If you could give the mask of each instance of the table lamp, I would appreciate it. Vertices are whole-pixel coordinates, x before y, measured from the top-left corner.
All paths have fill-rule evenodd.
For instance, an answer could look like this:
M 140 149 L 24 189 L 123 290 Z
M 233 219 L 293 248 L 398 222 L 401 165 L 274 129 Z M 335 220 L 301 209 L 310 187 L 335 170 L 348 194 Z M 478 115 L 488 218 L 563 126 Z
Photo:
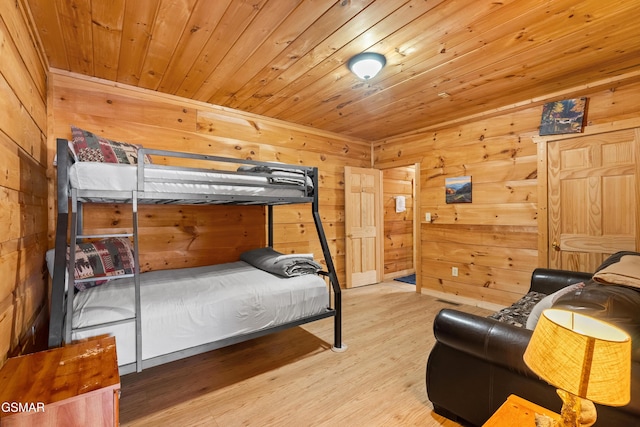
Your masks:
M 619 328 L 594 318 L 570 311 L 557 309 L 546 309 L 541 315 L 523 357 L 527 366 L 544 380 L 557 388 L 563 403 L 560 423 L 561 427 L 592 425 L 595 421 L 595 407 L 592 402 L 612 406 L 622 406 L 630 402 L 631 354 L 631 340 L 628 334 Z M 586 404 L 592 414 L 592 420 L 581 420 L 581 406 Z

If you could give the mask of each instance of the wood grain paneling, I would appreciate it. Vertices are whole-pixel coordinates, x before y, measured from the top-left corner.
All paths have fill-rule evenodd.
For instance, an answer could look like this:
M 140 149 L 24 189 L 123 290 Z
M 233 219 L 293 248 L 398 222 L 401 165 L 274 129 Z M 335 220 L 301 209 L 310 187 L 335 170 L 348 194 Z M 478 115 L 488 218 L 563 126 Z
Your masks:
M 598 0 L 552 0 L 503 0 L 498 2 L 466 0 L 253 0 L 23 0 L 29 3 L 51 67 L 193 99 L 369 140 L 377 140 L 440 126 L 444 123 L 464 123 L 509 110 L 515 105 L 522 107 L 572 96 L 585 89 L 610 87 L 612 83 L 639 80 L 640 28 L 635 22 L 640 6 L 636 0 L 605 2 Z M 365 50 L 385 54 L 388 63 L 379 75 L 368 81 L 359 80 L 347 68 L 348 59 Z
M 49 139 L 49 148 L 53 150 L 55 137 L 69 138 L 72 124 L 113 139 L 141 144 L 146 147 L 178 150 L 231 157 L 317 166 L 320 172 L 319 187 L 320 213 L 340 280 L 344 282 L 344 165 L 365 166 L 370 164 L 370 144 L 360 140 L 198 102 L 141 89 L 55 72 L 51 75 L 54 128 Z M 258 207 L 215 206 L 205 207 L 180 206 L 140 206 L 141 260 L 144 271 L 236 261 L 244 250 L 266 245 L 265 208 Z M 313 252 L 319 260 L 322 256 L 310 206 L 288 206 L 275 208 L 274 249 L 287 253 Z M 86 208 L 87 230 L 103 231 L 115 225 L 118 230 L 124 230 L 131 225 L 130 207 L 125 205 L 93 205 Z M 54 224 L 49 222 L 50 238 L 53 239 Z
M 237 261 L 241 252 L 266 245 L 265 220 L 265 208 L 256 206 L 241 207 L 233 206 L 192 206 L 140 205 L 139 211 L 140 261 L 142 271 L 195 266 Z M 85 207 L 85 231 L 93 234 L 132 233 L 132 220 L 131 205 L 106 205 L 90 204 Z
M 427 212 L 431 213 L 433 221 L 421 223 L 422 289 L 448 293 L 508 306 L 528 291 L 530 275 L 535 267 L 545 265 L 546 260 L 539 260 L 539 236 L 548 232 L 538 228 L 540 214 L 547 215 L 546 210 L 539 212 L 537 145 L 527 135 L 537 134 L 541 113 L 541 107 L 532 107 L 455 127 L 444 127 L 432 131 L 383 140 L 374 144 L 374 164 L 384 168 L 416 161 L 421 162 L 420 219 Z M 585 133 L 591 125 L 606 131 L 619 128 L 621 122 L 640 116 L 640 106 L 632 101 L 640 95 L 640 84 L 631 84 L 604 91 L 596 90 L 586 91 L 581 95 L 589 98 L 590 106 Z M 472 175 L 473 199 L 472 204 L 445 204 L 444 178 L 462 175 Z M 609 211 L 611 220 L 608 229 L 616 229 L 614 224 L 621 215 Z M 621 189 L 628 183 L 612 182 L 610 186 Z M 624 153 L 610 152 L 604 155 L 616 159 Z M 458 267 L 458 277 L 452 276 L 452 267 Z M 574 188 L 572 192 L 589 191 L 582 188 Z M 625 150 L 623 146 L 616 146 L 616 150 Z
M 22 1 L 0 3 L 0 112 L 0 228 L 0 365 L 4 363 L 7 354 L 20 351 L 20 341 L 25 340 L 37 315 L 44 306 L 47 288 L 43 269 L 46 246 L 47 220 L 46 135 L 47 128 L 46 69 L 28 18 L 29 13 Z

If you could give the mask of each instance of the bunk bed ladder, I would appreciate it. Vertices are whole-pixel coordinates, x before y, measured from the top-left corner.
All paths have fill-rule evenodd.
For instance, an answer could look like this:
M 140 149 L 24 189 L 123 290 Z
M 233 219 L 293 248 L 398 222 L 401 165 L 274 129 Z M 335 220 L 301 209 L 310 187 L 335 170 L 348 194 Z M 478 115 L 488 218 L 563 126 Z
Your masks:
M 73 299 L 74 285 L 82 280 L 73 280 L 73 285 L 69 285 L 67 292 L 66 305 L 66 312 L 68 316 L 65 323 L 65 343 L 69 344 L 72 340 L 72 334 L 73 330 L 89 329 L 110 324 L 115 324 L 135 321 L 136 337 L 135 345 L 136 351 L 136 369 L 139 373 L 142 369 L 142 350 L 140 281 L 139 245 L 138 232 L 138 204 L 137 191 L 133 191 L 131 205 L 132 211 L 133 233 L 96 234 L 88 235 L 83 234 L 83 203 L 79 201 L 77 190 L 71 189 L 71 220 L 69 254 L 69 260 L 67 264 L 69 279 L 74 277 L 76 245 L 84 239 L 92 239 L 112 237 L 118 237 L 133 238 L 134 252 L 134 275 L 117 276 L 118 278 L 129 277 L 133 276 L 135 284 L 135 308 L 134 317 L 84 328 L 72 328 Z
M 138 229 L 138 192 L 133 190 L 132 199 L 133 231 L 134 249 L 134 270 L 135 292 L 135 306 L 136 350 L 136 372 L 142 372 L 142 343 L 141 320 L 141 306 L 140 283 L 139 240 Z

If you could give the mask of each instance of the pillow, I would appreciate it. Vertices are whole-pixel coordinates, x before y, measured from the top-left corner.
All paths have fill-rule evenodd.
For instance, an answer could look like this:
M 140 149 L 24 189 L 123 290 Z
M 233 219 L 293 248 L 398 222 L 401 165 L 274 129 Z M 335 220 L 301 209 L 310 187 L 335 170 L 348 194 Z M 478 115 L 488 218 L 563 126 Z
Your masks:
M 611 263 L 598 271 L 593 275 L 593 279 L 599 283 L 604 284 L 614 284 L 623 285 L 640 288 L 640 254 L 630 254 L 628 253 L 621 256 L 618 262 Z
M 107 238 L 99 241 L 88 243 L 81 243 L 76 246 L 74 276 L 76 280 L 83 279 L 114 276 L 134 273 L 134 256 L 130 241 L 126 238 Z M 101 281 L 78 282 L 74 286 L 79 290 L 85 290 L 108 282 L 105 280 Z
M 527 319 L 525 327 L 528 329 L 533 330 L 535 327 L 541 315 L 542 311 L 546 309 L 551 308 L 554 303 L 562 296 L 578 289 L 584 288 L 585 284 L 582 282 L 567 286 L 545 297 L 533 307 Z
M 138 152 L 139 146 L 123 142 L 113 141 L 85 130 L 72 126 L 73 145 L 78 161 L 129 164 L 138 164 Z M 144 163 L 151 163 L 150 156 L 145 156 Z

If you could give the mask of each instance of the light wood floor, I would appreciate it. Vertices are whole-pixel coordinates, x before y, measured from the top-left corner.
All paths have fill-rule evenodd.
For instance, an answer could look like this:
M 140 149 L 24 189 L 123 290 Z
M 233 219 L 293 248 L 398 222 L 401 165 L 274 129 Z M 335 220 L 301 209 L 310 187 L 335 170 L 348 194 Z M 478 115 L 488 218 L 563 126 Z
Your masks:
M 459 425 L 434 413 L 426 395 L 425 370 L 428 353 L 433 344 L 432 319 L 439 310 L 453 305 L 429 296 L 416 294 L 414 286 L 395 281 L 347 290 L 343 294 L 343 338 L 349 349 L 343 353 L 331 352 L 333 319 L 326 319 L 261 338 L 122 377 L 122 391 L 120 405 L 121 426 L 203 426 L 222 427 L 245 426 L 445 426 L 450 427 Z M 490 311 L 476 307 L 458 306 L 461 310 L 487 315 Z

